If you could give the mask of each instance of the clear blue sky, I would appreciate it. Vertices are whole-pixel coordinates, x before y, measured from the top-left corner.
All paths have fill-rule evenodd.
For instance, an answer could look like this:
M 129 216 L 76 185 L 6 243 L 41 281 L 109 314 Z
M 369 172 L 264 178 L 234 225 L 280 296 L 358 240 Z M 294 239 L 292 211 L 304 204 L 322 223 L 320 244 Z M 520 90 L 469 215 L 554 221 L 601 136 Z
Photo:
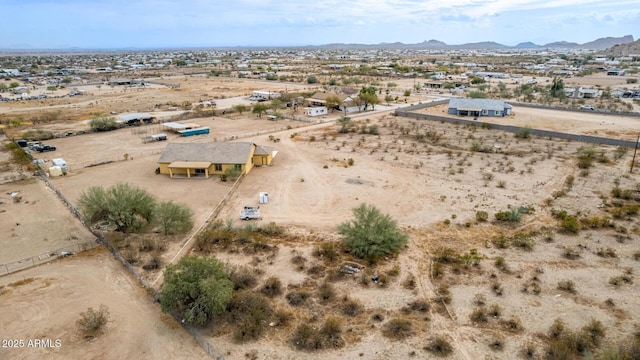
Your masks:
M 640 34 L 640 0 L 634 0 L 404 0 L 292 0 L 284 1 L 262 0 L 0 0 L 3 27 L 0 48 L 128 48 L 244 46 L 281 46 L 318 45 L 332 43 L 353 43 L 376 44 L 382 42 L 418 43 L 431 38 L 453 44 L 484 41 L 494 41 L 507 45 L 528 41 L 541 44 L 562 40 L 583 43 L 600 37 L 632 35 L 637 39 Z

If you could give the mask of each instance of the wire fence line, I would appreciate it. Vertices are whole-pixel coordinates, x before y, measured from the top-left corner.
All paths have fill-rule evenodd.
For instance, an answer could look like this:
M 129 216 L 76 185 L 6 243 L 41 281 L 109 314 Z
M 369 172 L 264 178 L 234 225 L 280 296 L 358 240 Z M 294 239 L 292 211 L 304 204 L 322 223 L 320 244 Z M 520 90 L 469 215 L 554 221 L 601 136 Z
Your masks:
M 136 158 L 141 158 L 153 155 L 157 155 L 162 153 L 162 149 L 151 149 L 133 153 L 127 153 L 127 156 L 121 155 L 115 155 L 98 158 L 97 159 L 74 162 L 69 162 L 68 164 L 69 168 L 84 168 L 97 166 L 111 163 L 115 162 L 120 161 L 132 160 Z
M 404 117 L 413 118 L 419 120 L 427 120 L 466 125 L 479 126 L 487 128 L 515 133 L 522 130 L 522 127 L 488 123 L 476 120 L 467 120 L 459 118 L 452 118 L 412 112 L 416 110 L 440 104 L 434 103 L 428 103 L 395 110 L 396 115 Z M 632 141 L 594 136 L 571 134 L 553 131 L 529 128 L 530 134 L 542 137 L 556 138 L 587 143 L 592 143 L 615 146 L 636 147 L 636 141 Z
M 39 255 L 26 258 L 18 261 L 2 264 L 0 264 L 0 276 L 6 275 L 51 261 L 66 256 L 92 249 L 101 245 L 96 241 L 86 241 L 88 242 L 79 243 L 70 245 L 46 252 Z

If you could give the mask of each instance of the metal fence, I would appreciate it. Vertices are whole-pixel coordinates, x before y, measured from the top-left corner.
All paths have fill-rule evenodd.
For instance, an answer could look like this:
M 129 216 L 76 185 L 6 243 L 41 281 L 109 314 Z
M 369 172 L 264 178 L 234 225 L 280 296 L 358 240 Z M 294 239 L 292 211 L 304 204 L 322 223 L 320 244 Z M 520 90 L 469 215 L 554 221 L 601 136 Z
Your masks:
M 119 161 L 124 161 L 126 160 L 123 155 L 112 155 L 114 156 L 109 156 L 98 158 L 92 160 L 88 160 L 75 162 L 69 162 L 68 165 L 70 169 L 77 168 L 75 169 L 97 166 L 107 164 Z M 127 153 L 127 159 L 130 160 L 137 158 L 141 158 L 153 155 L 161 154 L 162 149 L 152 149 L 148 150 L 144 150 L 139 152 L 131 153 Z
M 516 126 L 487 123 L 476 120 L 469 120 L 458 118 L 452 118 L 412 112 L 419 109 L 442 104 L 442 102 L 438 103 L 433 102 L 395 110 L 395 115 L 422 120 L 427 120 L 466 125 L 477 126 L 515 133 L 523 129 L 520 127 Z M 635 147 L 636 142 L 624 140 L 584 135 L 571 134 L 530 128 L 530 134 L 542 137 L 549 137 L 588 143 L 592 143 L 616 146 Z
M 4 264 L 0 264 L 0 276 L 6 275 L 54 260 L 64 256 L 92 249 L 100 245 L 97 241 L 93 241 L 70 245 L 35 256 L 18 261 Z
M 554 110 L 563 111 L 578 112 L 583 113 L 594 113 L 604 115 L 611 115 L 633 117 L 640 117 L 640 113 L 635 112 L 615 111 L 610 110 L 606 109 L 586 110 L 577 109 L 554 105 L 549 105 L 533 103 L 515 102 L 509 101 L 508 103 L 515 106 L 535 108 Z

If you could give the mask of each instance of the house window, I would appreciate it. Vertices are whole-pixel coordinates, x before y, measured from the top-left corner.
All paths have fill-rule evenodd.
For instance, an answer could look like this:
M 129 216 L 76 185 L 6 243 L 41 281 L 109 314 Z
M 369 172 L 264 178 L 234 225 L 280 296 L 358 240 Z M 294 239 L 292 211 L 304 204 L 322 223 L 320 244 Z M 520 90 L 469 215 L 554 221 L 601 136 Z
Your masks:
M 222 165 L 220 164 L 214 164 L 214 167 L 215 171 L 222 171 Z
M 197 174 L 204 175 L 205 173 L 205 169 L 195 169 L 195 174 Z
M 488 110 L 482 110 L 482 115 L 488 115 Z
M 235 164 L 235 166 L 234 164 L 235 170 L 242 171 L 242 165 L 240 164 Z
M 495 110 L 494 115 L 500 115 L 500 111 L 496 111 Z

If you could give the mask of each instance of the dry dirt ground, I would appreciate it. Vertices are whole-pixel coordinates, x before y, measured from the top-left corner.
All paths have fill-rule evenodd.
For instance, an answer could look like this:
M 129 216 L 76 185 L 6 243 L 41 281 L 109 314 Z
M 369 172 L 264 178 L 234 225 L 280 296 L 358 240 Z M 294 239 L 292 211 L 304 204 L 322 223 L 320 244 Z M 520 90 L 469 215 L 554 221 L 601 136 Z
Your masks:
M 205 330 L 211 337 L 211 343 L 229 359 L 241 359 L 254 354 L 260 359 L 345 358 L 387 359 L 429 356 L 422 348 L 434 334 L 444 335 L 454 346 L 453 359 L 515 358 L 525 343 L 533 341 L 542 355 L 541 336 L 556 318 L 562 318 L 570 328 L 579 328 L 595 317 L 607 328 L 606 341 L 615 341 L 629 334 L 640 313 L 637 281 L 614 287 L 608 280 L 629 270 L 637 277 L 640 263 L 631 256 L 638 251 L 638 221 L 634 217 L 613 220 L 615 226 L 596 230 L 583 230 L 577 235 L 543 235 L 558 226 L 550 214 L 551 207 L 585 215 L 606 215 L 602 202 L 612 203 L 610 194 L 617 182 L 622 189 L 637 189 L 638 173 L 628 174 L 631 152 L 614 161 L 615 148 L 594 146 L 594 154 L 605 155 L 611 162 L 597 164 L 586 173 L 577 168 L 577 151 L 586 144 L 538 138 L 518 139 L 509 133 L 394 117 L 389 112 L 354 117 L 358 125 L 377 125 L 380 135 L 337 132 L 337 125 L 325 124 L 289 129 L 296 122 L 271 123 L 251 116 L 189 120 L 212 128 L 210 137 L 179 139 L 172 135 L 169 141 L 206 141 L 239 133 L 245 136 L 241 140 L 275 147 L 278 153 L 271 166 L 252 169 L 217 218 L 241 224 L 237 213 L 244 205 L 257 205 L 259 191 L 269 192 L 269 204 L 261 205 L 263 224 L 274 222 L 310 240 L 279 245 L 272 259 L 233 253 L 218 253 L 219 258 L 234 264 L 244 264 L 258 270 L 261 281 L 272 275 L 280 277 L 285 287 L 316 286 L 320 282 L 305 273 L 313 259 L 311 253 L 319 241 L 336 241 L 335 226 L 350 217 L 352 208 L 366 202 L 391 215 L 410 236 L 410 242 L 397 258 L 386 259 L 372 272 L 387 273 L 397 264 L 399 272 L 382 287 L 361 280 L 359 275 L 336 282 L 337 293 L 361 300 L 366 310 L 362 315 L 342 319 L 347 343 L 344 349 L 307 353 L 294 350 L 289 341 L 293 327 L 270 329 L 257 343 L 235 344 L 228 333 L 218 334 L 215 328 Z M 72 166 L 67 176 L 51 180 L 74 203 L 82 191 L 92 185 L 108 186 L 126 180 L 149 191 L 162 200 L 174 200 L 189 205 L 196 215 L 196 224 L 201 224 L 231 185 L 216 179 L 173 179 L 153 173 L 163 143 L 143 144 L 129 128 L 105 134 L 94 134 L 51 140 L 60 150 L 43 156 L 63 156 Z M 554 113 L 515 108 L 516 116 L 504 119 L 535 128 L 622 135 L 634 128 L 623 119 L 561 112 Z M 380 328 L 411 300 L 436 298 L 439 285 L 449 284 L 452 298 L 447 311 L 439 310 L 434 302 L 427 315 L 409 316 L 416 334 L 399 342 L 382 337 Z M 151 318 L 136 320 L 132 330 L 114 320 L 103 337 L 89 344 L 101 358 L 150 357 L 131 342 L 104 341 L 111 336 L 135 336 L 146 323 L 158 325 L 162 316 L 155 309 L 146 311 Z M 149 307 L 147 296 L 116 266 L 108 271 L 114 281 L 97 297 L 122 319 L 145 315 L 122 304 L 129 302 Z M 457 272 L 447 267 L 441 278 L 432 280 L 432 258 L 443 245 L 463 254 L 475 248 L 483 259 L 478 267 Z M 32 277 L 64 279 L 63 274 L 50 276 L 49 267 L 87 266 L 89 275 L 98 261 L 93 253 L 43 266 L 0 279 L 5 284 Z M 499 304 L 503 314 L 481 326 L 469 320 L 475 294 L 485 295 L 488 305 Z M 535 230 L 533 251 L 498 247 L 491 241 L 494 236 Z M 510 207 L 530 206 L 536 210 L 517 225 L 506 226 L 492 221 L 495 213 Z M 64 314 L 63 325 L 69 328 L 80 310 L 100 304 L 86 293 L 85 301 Z M 505 330 L 500 320 L 518 317 L 525 329 L 513 333 Z M 165 351 L 199 351 L 192 342 L 168 343 Z M 574 280 L 576 294 L 557 290 L 558 281 Z M 299 322 L 314 316 L 322 320 L 324 313 L 310 314 L 304 309 L 293 309 Z M 521 291 L 535 276 L 540 287 L 538 296 Z M 168 260 L 188 236 L 174 239 L 164 256 Z M 474 216 L 479 210 L 488 212 L 491 222 L 478 224 Z M 565 247 L 573 247 L 581 256 L 576 260 L 564 259 Z M 294 255 L 304 256 L 309 264 L 303 269 L 290 262 Z M 571 189 L 554 199 L 553 193 L 563 190 L 569 175 L 575 178 Z M 95 167 L 80 167 L 97 159 L 120 160 Z M 617 257 L 597 256 L 598 248 L 614 248 Z M 407 290 L 401 283 L 412 274 L 416 279 L 416 287 Z M 84 287 L 103 291 L 100 287 L 74 279 L 78 292 Z M 493 266 L 497 257 L 503 257 L 509 267 L 501 270 Z M 470 152 L 473 142 L 479 142 L 488 152 Z M 503 349 L 494 351 L 490 346 L 497 339 L 503 339 Z M 496 282 L 504 289 L 500 297 L 491 289 Z M 12 322 L 1 329 L 23 329 L 19 323 Z M 380 322 L 370 319 L 377 312 L 386 319 Z M 0 306 L 18 306 L 19 302 L 2 301 Z M 0 296 L 0 300 L 17 292 L 18 287 Z M 59 336 L 45 332 L 26 336 Z M 111 262 L 107 255 L 100 254 L 99 261 Z M 284 297 L 275 302 L 287 308 Z M 269 134 L 281 141 L 271 143 Z M 124 161 L 124 152 L 134 158 Z
M 77 244 L 81 244 L 93 241 L 95 237 L 74 218 L 70 216 L 66 208 L 51 189 L 35 178 L 0 185 L 0 227 L 2 231 L 0 238 L 0 264 L 4 264 L 18 261 L 35 256 L 45 255 L 52 251 Z M 15 202 L 8 192 L 18 192 L 21 198 L 21 202 Z
M 102 247 L 78 255 L 0 278 L 0 339 L 24 340 L 25 348 L 0 347 L 0 358 L 7 359 L 190 359 L 204 359 L 208 357 L 188 333 L 170 317 L 164 314 L 135 279 Z M 101 304 L 107 305 L 110 313 L 110 319 L 103 333 L 90 340 L 85 339 L 76 322 L 80 317 L 80 313 L 91 307 L 97 310 Z M 36 339 L 60 340 L 60 347 L 42 348 L 27 347 L 28 341 Z

